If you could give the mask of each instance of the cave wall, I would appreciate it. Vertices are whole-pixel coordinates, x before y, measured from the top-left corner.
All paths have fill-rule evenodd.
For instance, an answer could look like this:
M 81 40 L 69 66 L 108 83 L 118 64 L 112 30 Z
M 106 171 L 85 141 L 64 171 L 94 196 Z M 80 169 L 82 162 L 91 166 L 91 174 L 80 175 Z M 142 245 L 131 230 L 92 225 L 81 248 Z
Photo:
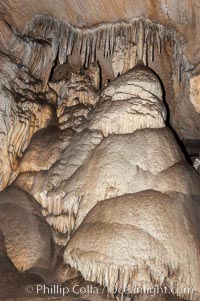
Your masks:
M 177 294 L 178 297 L 198 301 L 200 291 L 198 279 L 200 262 L 199 255 L 199 175 L 190 164 L 194 161 L 194 167 L 199 170 L 200 133 L 199 84 L 199 18 L 200 10 L 198 1 L 113 1 L 73 1 L 7 1 L 0 1 L 0 191 L 0 203 L 2 215 L 0 227 L 3 232 L 3 258 L 11 258 L 12 264 L 8 268 L 14 272 L 32 270 L 47 281 L 49 273 L 64 282 L 70 274 L 72 278 L 80 277 L 80 271 L 85 280 L 98 283 L 110 288 L 116 283 L 121 287 L 129 286 L 131 279 L 141 285 L 146 280 L 151 285 L 167 283 L 169 287 L 176 283 L 195 286 L 195 295 Z M 55 262 L 55 252 L 62 265 L 51 266 L 50 261 Z M 132 246 L 136 258 L 132 258 L 127 242 Z M 32 238 L 27 240 L 29 218 Z M 184 145 L 189 156 L 184 158 L 181 149 Z M 44 239 L 44 245 L 40 246 L 40 238 Z M 154 260 L 155 254 L 159 255 L 159 261 Z M 10 216 L 9 209 L 17 213 Z M 160 220 L 151 219 L 154 214 Z M 119 248 L 114 248 L 117 239 Z M 124 215 L 118 214 L 117 207 Z M 173 238 L 173 230 L 178 240 Z M 139 296 L 140 301 L 147 298 Z M 15 224 L 19 230 L 15 233 Z M 125 261 L 131 263 L 125 267 Z M 24 224 L 19 222 L 24 217 Z M 98 242 L 93 243 L 98 235 Z M 22 251 L 19 256 L 18 249 Z
M 181 68 L 183 72 L 182 79 L 184 81 L 183 86 L 179 85 L 172 74 L 172 79 L 173 83 L 168 90 L 173 90 L 174 98 L 168 93 L 167 100 L 171 108 L 171 123 L 181 138 L 190 139 L 199 139 L 199 121 L 198 104 L 194 103 L 193 96 L 196 92 L 193 83 L 196 77 L 199 73 L 199 38 L 198 34 L 199 20 L 199 6 L 198 1 L 188 1 L 147 1 L 139 3 L 132 1 L 121 2 L 112 1 L 108 3 L 105 1 L 98 1 L 98 3 L 89 1 L 85 1 L 83 6 L 82 1 L 59 1 L 59 5 L 54 1 L 49 1 L 48 6 L 44 0 L 38 3 L 18 1 L 14 4 L 10 1 L 6 1 L 2 4 L 1 15 L 21 34 L 27 32 L 25 29 L 31 21 L 36 15 L 44 15 L 63 20 L 75 27 L 84 28 L 89 28 L 104 23 L 114 23 L 122 21 L 129 22 L 135 18 L 143 18 L 164 26 L 165 28 L 172 29 L 182 36 L 183 49 L 182 49 L 185 61 Z M 157 63 L 153 65 L 156 68 Z M 175 73 L 171 69 L 171 73 Z M 169 85 L 164 83 L 166 87 Z M 186 90 L 183 89 L 187 86 Z

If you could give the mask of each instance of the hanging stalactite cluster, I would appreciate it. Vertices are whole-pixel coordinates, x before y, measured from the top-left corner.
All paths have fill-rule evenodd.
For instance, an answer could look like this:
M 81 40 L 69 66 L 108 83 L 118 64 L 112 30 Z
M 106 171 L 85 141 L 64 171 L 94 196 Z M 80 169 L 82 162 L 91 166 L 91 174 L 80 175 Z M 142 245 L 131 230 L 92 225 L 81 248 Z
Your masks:
M 162 53 L 165 49 L 166 43 L 169 43 L 174 49 L 174 59 L 177 66 L 177 72 L 180 79 L 180 72 L 184 65 L 183 50 L 183 41 L 181 36 L 174 30 L 167 28 L 160 24 L 154 23 L 149 20 L 139 19 L 135 19 L 128 23 L 123 22 L 117 23 L 106 23 L 90 28 L 77 28 L 64 21 L 47 16 L 37 16 L 28 24 L 24 33 L 25 36 L 34 37 L 40 37 L 51 41 L 52 43 L 53 59 L 58 58 L 59 63 L 63 64 L 67 61 L 67 57 L 72 54 L 74 49 L 78 50 L 83 59 L 83 63 L 85 67 L 96 60 L 97 52 L 101 51 L 105 57 L 112 57 L 115 52 L 117 40 L 120 36 L 123 40 L 125 46 L 134 44 L 136 48 L 136 53 L 132 53 L 135 57 L 135 65 L 138 61 L 142 61 L 147 65 L 150 60 L 154 62 L 155 50 L 157 47 L 158 53 Z

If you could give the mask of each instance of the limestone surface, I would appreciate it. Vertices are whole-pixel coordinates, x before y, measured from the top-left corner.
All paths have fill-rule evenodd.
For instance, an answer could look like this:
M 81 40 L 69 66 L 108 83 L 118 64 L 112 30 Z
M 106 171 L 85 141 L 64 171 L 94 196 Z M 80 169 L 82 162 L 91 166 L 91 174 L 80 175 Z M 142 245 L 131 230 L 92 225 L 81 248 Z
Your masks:
M 53 278 L 53 270 L 55 263 L 55 253 L 54 255 L 52 236 L 49 225 L 44 220 L 40 212 L 40 208 L 34 199 L 24 191 L 14 186 L 13 186 L 0 193 L 0 227 L 3 239 L 4 239 L 5 247 L 7 255 L 10 259 L 15 268 L 19 271 L 26 271 L 33 272 L 39 275 L 47 281 Z

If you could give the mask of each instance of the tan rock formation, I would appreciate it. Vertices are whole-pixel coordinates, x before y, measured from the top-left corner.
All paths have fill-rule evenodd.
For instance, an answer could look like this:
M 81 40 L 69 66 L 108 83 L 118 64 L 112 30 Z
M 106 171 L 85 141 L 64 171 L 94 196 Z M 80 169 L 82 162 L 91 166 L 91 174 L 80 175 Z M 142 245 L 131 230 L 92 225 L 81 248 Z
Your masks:
M 143 285 L 146 281 L 149 286 L 165 285 L 169 288 L 175 284 L 179 287 L 194 287 L 194 293 L 190 295 L 186 292 L 177 292 L 178 296 L 192 300 L 198 300 L 199 290 L 198 278 L 199 268 L 199 234 L 195 230 L 199 221 L 199 201 L 200 195 L 199 176 L 185 161 L 172 133 L 164 127 L 165 111 L 162 102 L 161 87 L 155 75 L 149 70 L 143 67 L 134 69 L 108 85 L 102 92 L 95 108 L 90 114 L 87 122 L 81 126 L 78 133 L 70 135 L 67 141 L 62 145 L 63 149 L 58 163 L 56 162 L 46 171 L 30 174 L 26 172 L 21 174 L 15 183 L 30 193 L 43 207 L 43 214 L 48 222 L 54 229 L 54 240 L 61 245 L 65 245 L 69 240 L 64 257 L 66 262 L 76 269 L 80 270 L 86 280 L 95 281 L 112 289 L 116 285 L 124 288 L 134 282 L 139 286 Z M 102 120 L 102 109 L 106 102 L 117 104 L 129 102 L 130 97 L 132 101 L 132 106 L 139 104 L 133 115 L 131 128 L 123 128 L 123 122 L 127 122 L 126 111 L 118 110 L 113 106 L 113 112 L 116 116 L 118 130 L 113 130 L 112 114 L 108 115 L 101 128 L 95 120 Z M 138 118 L 139 114 L 150 115 L 154 121 L 141 126 Z M 32 143 L 36 148 L 46 149 L 39 140 Z M 31 148 L 26 151 L 32 158 Z M 28 162 L 25 154 L 24 159 L 28 167 Z M 119 123 L 122 119 L 122 131 Z M 154 108 L 160 121 L 155 116 Z M 105 134 L 104 128 L 108 129 Z M 123 119 L 118 118 L 119 114 Z M 75 232 L 71 234 L 75 227 Z M 106 108 L 103 112 L 107 113 Z M 56 151 L 60 152 L 59 147 Z
M 36 199 L 46 210 L 44 214 L 47 220 L 54 228 L 68 237 L 72 230 L 79 205 L 80 197 L 76 197 L 73 193 L 71 197 L 70 191 L 63 188 L 74 175 L 84 162 L 87 161 L 96 145 L 100 143 L 103 137 L 101 132 L 85 130 L 73 136 L 69 136 L 68 144 L 66 137 L 65 139 L 66 143 L 59 161 L 55 162 L 49 170 L 33 174 L 22 173 L 15 182 L 18 186 L 22 187 Z M 66 244 L 66 240 L 61 239 L 56 236 L 55 239 L 59 244 Z
M 166 90 L 166 99 L 171 110 L 170 119 L 171 123 L 178 133 L 181 138 L 188 138 L 199 139 L 199 115 L 195 110 L 190 100 L 189 90 L 190 84 L 190 78 L 199 74 L 199 36 L 198 31 L 199 7 L 198 0 L 170 1 L 171 0 L 153 2 L 148 0 L 139 2 L 135 0 L 126 0 L 126 2 L 117 0 L 111 0 L 108 5 L 107 0 L 94 1 L 85 1 L 83 6 L 80 1 L 75 3 L 73 0 L 61 0 L 58 7 L 54 1 L 49 1 L 48 4 L 44 1 L 33 5 L 30 1 L 19 0 L 14 4 L 9 0 L 5 0 L 1 5 L 1 15 L 21 33 L 26 32 L 25 27 L 30 29 L 29 33 L 33 34 L 38 37 L 45 36 L 55 43 L 61 41 L 59 52 L 60 62 L 65 62 L 68 54 L 75 40 L 79 40 L 83 37 L 94 37 L 91 48 L 94 49 L 96 38 L 95 29 L 99 26 L 96 31 L 100 37 L 101 30 L 107 29 L 109 25 L 118 23 L 121 27 L 119 30 L 119 38 L 116 30 L 116 53 L 113 54 L 113 59 L 115 74 L 121 73 L 122 67 L 124 72 L 133 66 L 133 59 L 135 64 L 137 43 L 132 39 L 129 45 L 129 37 L 124 39 L 129 31 L 129 26 L 123 25 L 142 18 L 145 22 L 145 34 L 137 41 L 144 41 L 148 37 L 148 43 L 146 43 L 142 53 L 149 53 L 148 65 L 154 69 L 162 79 Z M 106 43 L 101 47 L 106 50 L 113 42 L 113 38 L 106 42 L 107 37 L 113 37 L 112 32 L 102 34 L 102 38 Z M 133 27 L 131 34 L 139 37 L 138 30 L 144 28 L 136 22 L 137 26 Z M 66 36 L 68 32 L 69 24 L 76 30 L 71 34 L 69 40 Z M 82 48 L 84 52 L 91 47 L 86 38 Z M 82 28 L 87 30 L 89 34 L 78 34 L 77 32 Z M 174 49 L 174 37 L 182 37 L 176 46 Z M 171 36 L 165 36 L 163 40 L 163 32 L 171 32 Z M 181 74 L 182 84 L 177 79 L 177 73 Z M 153 22 L 151 31 L 147 35 L 150 25 Z M 114 62 L 117 56 L 118 68 Z M 120 55 L 119 51 L 120 46 L 122 50 Z M 179 64 L 179 69 L 174 67 Z M 70 26 L 70 32 L 74 30 Z M 108 50 L 106 55 L 110 56 Z M 88 61 L 88 56 L 84 61 Z M 56 43 L 54 49 L 57 49 Z
M 190 97 L 191 101 L 194 106 L 196 111 L 199 113 L 200 113 L 200 102 L 199 85 L 199 75 L 197 76 L 195 76 L 191 78 L 190 83 Z
M 52 246 L 52 238 L 50 229 L 47 223 L 43 219 L 38 205 L 29 194 L 16 187 L 11 187 L 0 193 L 0 227 L 5 243 L 7 254 L 15 267 L 16 267 L 18 271 L 30 271 L 39 274 L 46 280 L 51 279 L 54 265 L 54 256 Z
M 178 296 L 192 300 L 198 300 L 200 292 L 198 276 L 200 271 L 199 234 L 195 231 L 199 222 L 200 198 L 200 191 L 198 187 L 199 177 L 192 169 L 189 170 L 184 160 L 173 136 L 167 129 L 152 129 L 150 124 L 146 125 L 146 129 L 142 129 L 137 119 L 135 123 L 139 129 L 130 131 L 128 136 L 124 130 L 123 135 L 110 135 L 97 147 L 88 161 L 69 183 L 68 189 L 81 198 L 75 225 L 76 230 L 70 239 L 64 255 L 65 261 L 75 268 L 81 271 L 85 279 L 105 285 L 111 289 L 115 286 L 122 288 L 130 287 L 135 283 L 139 288 L 146 284 L 150 287 L 157 285 L 161 286 L 165 283 L 167 287 L 193 287 L 194 292 L 191 296 L 186 292 L 177 292 Z M 130 96 L 126 73 L 122 78 L 120 87 L 123 101 L 128 102 Z M 155 77 L 151 79 L 151 71 L 145 70 L 149 85 L 148 91 L 154 91 L 155 100 L 161 90 L 153 89 Z M 129 72 L 131 78 L 137 78 L 139 83 L 141 71 L 136 68 Z M 145 97 L 141 92 L 140 110 L 141 115 L 145 109 L 145 104 L 141 101 Z M 116 82 L 112 82 L 103 93 L 108 94 Z M 111 95 L 111 101 L 118 102 L 116 90 Z M 156 108 L 156 103 L 151 100 L 152 106 Z M 134 95 L 134 80 L 131 86 Z M 120 118 L 117 125 L 120 126 Z
M 151 1 L 91 0 L 69 0 L 51 1 L 0 0 L 0 192 L 0 230 L 0 288 L 12 278 L 13 289 L 26 280 L 35 281 L 31 274 L 37 273 L 47 282 L 52 275 L 59 282 L 69 281 L 67 285 L 96 282 L 109 291 L 128 288 L 128 293 L 115 293 L 115 300 L 152 300 L 158 301 L 181 300 L 200 301 L 200 234 L 198 230 L 200 213 L 199 143 L 200 139 L 199 78 L 199 19 L 200 13 L 198 0 Z M 175 289 L 174 293 L 143 294 L 132 292 L 133 285 Z M 91 296 L 86 294 L 83 299 L 104 301 L 105 295 Z M 57 264 L 54 272 L 54 244 L 57 251 Z M 183 141 L 186 151 L 181 143 L 176 138 Z M 177 136 L 165 124 L 170 126 Z M 75 297 L 70 295 L 69 301 Z
M 162 286 L 164 282 L 167 287 L 172 288 L 175 286 L 182 289 L 190 287 L 194 289 L 194 294 L 189 296 L 180 291 L 180 297 L 192 300 L 198 300 L 199 296 L 199 271 L 200 267 L 199 246 L 199 240 L 194 229 L 199 224 L 199 214 L 200 206 L 195 203 L 200 199 L 194 200 L 182 194 L 164 194 L 151 190 L 146 190 L 143 192 L 125 195 L 100 202 L 88 214 L 78 229 L 71 238 L 66 250 L 65 259 L 71 266 L 81 271 L 85 279 L 96 282 L 109 287 L 111 291 L 114 286 L 119 287 L 125 290 L 129 286 L 130 293 L 134 286 L 141 287 L 145 285 L 150 288 L 157 285 Z
M 146 74 L 145 67 L 139 66 L 132 71 L 132 69 L 126 73 L 121 77 L 116 79 L 102 91 L 100 100 L 95 109 L 95 113 L 91 116 L 88 128 L 100 130 L 106 137 L 110 134 L 126 134 L 134 132 L 136 129 L 145 128 L 163 128 L 166 115 L 165 109 L 161 99 L 161 88 L 160 84 L 153 73 Z
M 48 79 L 52 65 L 51 48 L 45 41 L 44 45 L 37 42 L 29 42 L 16 35 L 6 23 L 1 20 L 0 25 L 1 29 L 0 44 L 2 54 L 0 57 L 1 66 L 0 79 L 0 92 L 1 98 L 0 121 L 1 119 L 0 128 L 0 190 L 6 187 L 10 181 L 12 176 L 12 172 L 17 170 L 23 152 L 27 147 L 33 134 L 39 129 L 45 127 L 50 124 L 54 114 L 52 107 L 40 99 L 36 92 L 43 91 L 44 86 Z M 41 58 L 47 55 L 45 61 Z M 21 69 L 19 67 L 21 63 Z

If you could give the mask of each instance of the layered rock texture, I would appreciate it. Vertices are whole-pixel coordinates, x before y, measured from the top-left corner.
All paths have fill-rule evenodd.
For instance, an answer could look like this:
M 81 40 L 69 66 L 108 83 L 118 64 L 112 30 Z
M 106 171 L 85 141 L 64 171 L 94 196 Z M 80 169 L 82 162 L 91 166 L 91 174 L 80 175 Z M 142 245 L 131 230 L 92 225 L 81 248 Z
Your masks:
M 0 23 L 1 33 L 0 39 L 1 57 L 1 95 L 4 100 L 1 104 L 1 131 L 0 138 L 2 142 L 0 152 L 6 160 L 0 162 L 0 175 L 1 179 L 0 188 L 2 190 L 15 179 L 22 154 L 28 146 L 32 135 L 41 128 L 57 123 L 61 129 L 68 128 L 76 129 L 83 121 L 87 120 L 88 114 L 97 101 L 96 93 L 98 89 L 106 86 L 109 81 L 126 72 L 140 61 L 154 69 L 160 76 L 165 88 L 165 98 L 170 110 L 170 120 L 171 124 L 181 139 L 194 140 L 199 140 L 198 82 L 198 75 L 196 69 L 188 59 L 184 51 L 185 38 L 183 32 L 174 27 L 166 26 L 162 24 L 140 16 L 123 22 L 102 24 L 88 28 L 77 27 L 64 20 L 49 16 L 37 15 L 26 23 L 23 32 L 18 32 L 17 23 L 12 27 L 8 24 L 9 18 L 6 13 L 9 0 L 6 4 L 2 4 L 2 10 L 5 14 Z
M 83 273 L 85 279 L 98 282 L 112 289 L 116 284 L 125 290 L 126 287 L 135 285 L 140 288 L 145 284 L 149 287 L 165 284 L 169 287 L 194 287 L 194 292 L 192 296 L 180 291 L 180 297 L 195 300 L 199 299 L 199 276 L 200 268 L 199 235 L 195 230 L 199 222 L 200 196 L 199 176 L 184 160 L 179 147 L 172 134 L 164 125 L 165 112 L 162 106 L 161 88 L 154 74 L 148 69 L 142 67 L 133 69 L 123 75 L 120 82 L 116 80 L 106 87 L 103 92 L 96 111 L 89 122 L 93 129 L 101 129 L 105 137 L 97 147 L 88 161 L 71 180 L 69 187 L 71 192 L 78 193 L 82 197 L 80 203 L 75 224 L 76 231 L 72 234 L 64 255 L 65 261 Z M 103 110 L 108 96 L 110 97 L 109 108 L 115 104 L 113 111 L 109 115 L 109 110 Z M 103 120 L 102 127 L 99 127 L 98 116 Z M 118 110 L 117 102 L 122 104 Z
M 156 285 L 181 288 L 193 288 L 194 292 L 190 295 L 187 291 L 177 291 L 178 296 L 192 300 L 199 300 L 199 282 L 200 262 L 198 225 L 200 209 L 200 196 L 199 175 L 185 160 L 173 134 L 165 125 L 166 111 L 162 99 L 162 91 L 160 83 L 154 72 L 143 65 L 138 65 L 106 86 L 98 97 L 95 107 L 88 113 L 88 117 L 73 131 L 69 129 L 61 130 L 51 128 L 38 132 L 33 138 L 19 166 L 20 174 L 14 184 L 24 189 L 42 205 L 42 212 L 47 222 L 52 226 L 55 244 L 66 246 L 64 261 L 81 272 L 85 279 L 104 285 L 111 291 L 116 286 L 124 289 L 134 284 L 138 287 L 145 285 L 152 287 Z M 48 142 L 48 131 L 51 136 L 55 131 L 55 138 Z M 42 162 L 37 166 L 35 162 Z M 58 160 L 57 151 L 60 155 Z
M 63 282 L 73 290 L 73 285 L 95 285 L 102 292 L 102 296 L 85 294 L 84 300 L 103 300 L 174 301 L 183 300 L 198 301 L 200 297 L 200 191 L 200 155 L 199 54 L 199 6 L 198 1 L 129 1 L 89 1 L 69 0 L 36 2 L 20 0 L 16 1 L 0 1 L 0 211 L 0 298 L 6 301 L 7 293 L 3 288 L 11 279 L 14 300 L 23 295 L 13 292 L 26 284 Z M 70 294 L 67 300 L 82 299 L 83 296 Z M 145 287 L 151 289 L 150 293 L 134 290 Z M 41 296 L 54 301 L 54 297 Z M 155 293 L 156 287 L 161 289 Z
M 6 251 L 5 255 L 9 258 L 18 271 L 27 271 L 39 274 L 46 280 L 51 279 L 55 261 L 52 247 L 53 245 L 50 228 L 43 218 L 38 205 L 33 199 L 33 198 L 22 190 L 16 187 L 10 187 L 1 193 L 0 210 L 0 227 L 2 235 L 2 244 Z
M 30 0 L 18 0 L 15 4 L 12 0 L 0 1 L 0 16 L 15 28 L 20 34 L 31 35 L 48 38 L 56 43 L 62 42 L 59 53 L 60 60 L 65 60 L 75 40 L 81 40 L 82 34 L 82 29 L 90 29 L 88 33 L 84 30 L 82 35 L 86 37 L 82 50 L 86 48 L 95 48 L 96 32 L 102 33 L 103 41 L 107 41 L 100 50 L 109 49 L 112 44 L 112 39 L 108 40 L 109 36 L 113 37 L 112 32 L 123 23 L 121 34 L 121 38 L 117 38 L 117 44 L 116 48 L 117 52 L 110 59 L 113 63 L 115 74 L 127 71 L 127 67 L 133 67 L 136 52 L 134 38 L 136 30 L 138 35 L 138 20 L 143 19 L 146 28 L 145 34 L 141 40 L 146 40 L 149 27 L 154 29 L 148 36 L 149 41 L 143 52 L 152 49 L 151 53 L 155 52 L 152 63 L 150 54 L 148 63 L 161 77 L 166 89 L 166 99 L 169 105 L 171 111 L 170 118 L 171 122 L 181 138 L 194 139 L 199 139 L 199 120 L 198 105 L 192 105 L 197 102 L 192 98 L 196 92 L 196 88 L 193 84 L 199 76 L 199 50 L 200 46 L 199 37 L 199 4 L 198 0 L 178 0 L 154 1 L 150 0 L 138 2 L 137 0 L 128 0 L 124 1 L 114 0 L 109 1 L 103 0 L 98 1 L 94 0 L 85 0 L 83 5 L 82 0 L 75 0 L 48 1 L 42 0 L 38 3 L 34 3 Z M 132 41 L 128 46 L 126 33 L 129 29 L 132 23 L 136 24 L 130 36 Z M 182 84 L 177 81 L 177 73 L 176 62 L 180 65 L 181 72 Z M 173 51 L 174 41 L 180 41 L 177 44 L 177 56 Z M 157 39 L 161 34 L 161 47 L 156 47 Z M 164 36 L 172 42 L 163 44 Z M 90 47 L 89 42 L 92 35 L 94 42 Z M 68 44 L 67 34 L 68 30 L 71 32 Z M 158 55 L 161 49 L 162 54 Z M 57 48 L 57 43 L 53 49 Z M 118 24 L 116 27 L 112 24 Z M 182 61 L 182 53 L 184 58 Z
M 42 96 L 38 95 L 44 89 L 44 85 L 48 77 L 48 73 L 50 72 L 52 63 L 50 46 L 45 42 L 31 42 L 16 35 L 6 22 L 0 20 L 0 25 L 1 31 L 0 40 L 1 54 L 0 59 L 1 63 L 0 82 L 1 107 L 0 112 L 0 152 L 1 156 L 0 163 L 0 190 L 6 187 L 12 178 L 12 174 L 18 167 L 22 154 L 27 147 L 33 134 L 39 129 L 48 126 L 53 118 L 53 111 L 51 106 L 47 103 L 43 101 Z M 49 70 L 49 61 L 50 62 L 50 69 Z

